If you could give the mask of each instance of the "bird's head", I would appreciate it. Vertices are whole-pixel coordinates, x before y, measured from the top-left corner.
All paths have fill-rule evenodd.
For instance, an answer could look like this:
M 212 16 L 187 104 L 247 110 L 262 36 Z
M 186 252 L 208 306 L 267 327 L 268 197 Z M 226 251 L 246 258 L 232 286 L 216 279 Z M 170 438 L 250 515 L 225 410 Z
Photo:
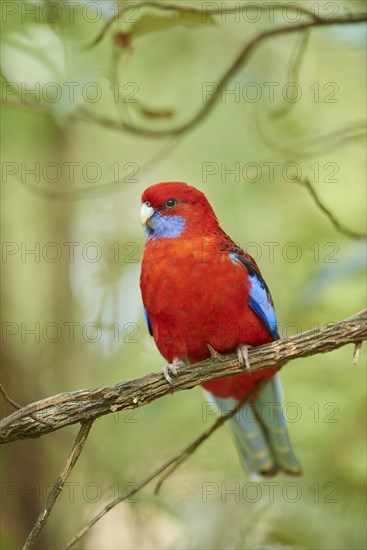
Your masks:
M 174 238 L 187 235 L 204 235 L 218 229 L 218 222 L 213 210 L 203 193 L 194 187 L 182 182 L 162 182 L 154 185 L 146 189 L 142 195 L 142 204 L 140 214 L 141 221 L 145 229 L 148 239 L 167 238 Z

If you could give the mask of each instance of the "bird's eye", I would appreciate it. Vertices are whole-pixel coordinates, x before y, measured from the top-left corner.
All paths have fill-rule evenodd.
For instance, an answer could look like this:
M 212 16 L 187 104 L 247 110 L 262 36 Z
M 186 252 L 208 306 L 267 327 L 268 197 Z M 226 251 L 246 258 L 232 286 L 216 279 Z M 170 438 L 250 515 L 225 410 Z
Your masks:
M 145 201 L 144 205 L 145 203 L 145 206 L 150 207 L 151 205 L 152 204 L 148 201 Z
M 170 208 L 174 207 L 177 203 L 177 201 L 175 199 L 171 198 L 167 200 L 165 204 L 166 207 Z

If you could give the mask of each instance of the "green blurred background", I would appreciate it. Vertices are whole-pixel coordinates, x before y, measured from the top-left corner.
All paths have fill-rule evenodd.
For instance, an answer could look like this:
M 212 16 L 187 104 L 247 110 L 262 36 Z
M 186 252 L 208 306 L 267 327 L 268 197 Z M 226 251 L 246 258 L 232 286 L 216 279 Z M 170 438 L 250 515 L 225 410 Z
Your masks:
M 74 8 L 59 2 L 3 2 L 2 93 L 6 100 L 2 110 L 2 221 L 3 241 L 2 328 L 2 383 L 12 399 L 23 404 L 65 391 L 110 385 L 158 371 L 165 365 L 146 329 L 141 308 L 139 273 L 145 238 L 139 220 L 140 194 L 151 183 L 169 180 L 187 181 L 204 191 L 227 233 L 257 259 L 274 298 L 283 337 L 351 315 L 365 307 L 365 242 L 338 233 L 301 185 L 291 181 L 294 170 L 311 180 L 320 197 L 342 223 L 361 233 L 366 225 L 365 146 L 363 127 L 366 112 L 365 25 L 336 26 L 312 30 L 297 75 L 290 68 L 301 39 L 297 33 L 271 39 L 258 48 L 247 64 L 228 83 L 225 91 L 203 122 L 181 137 L 152 137 L 130 133 L 118 127 L 120 121 L 152 130 L 176 127 L 190 119 L 204 104 L 203 92 L 220 78 L 246 43 L 257 34 L 276 25 L 291 25 L 290 16 L 278 11 L 272 23 L 266 3 L 258 2 L 260 19 L 241 1 L 239 16 L 187 16 L 174 20 L 173 13 L 135 7 L 109 29 L 96 47 L 89 47 L 111 14 L 112 1 L 79 2 Z M 295 361 L 284 368 L 282 375 L 291 436 L 305 474 L 296 480 L 281 476 L 257 487 L 245 477 L 227 429 L 220 430 L 168 480 L 157 497 L 152 485 L 137 495 L 134 502 L 121 504 L 101 520 L 76 547 L 90 549 L 137 548 L 296 548 L 329 549 L 365 548 L 366 430 L 364 347 L 358 367 L 353 367 L 351 345 L 326 355 Z M 133 413 L 112 414 L 98 420 L 36 547 L 59 548 L 119 492 L 136 483 L 194 439 L 215 419 L 205 417 L 201 388 L 161 399 Z M 77 433 L 76 425 L 35 440 L 12 443 L 2 449 L 2 549 L 20 548 L 35 522 L 51 483 L 57 478 Z M 303 2 L 298 4 L 330 17 L 364 12 L 365 2 Z M 289 82 L 297 80 L 299 99 L 294 102 Z M 206 2 L 179 2 L 180 6 L 201 8 Z M 117 125 L 100 124 L 95 117 L 113 120 Z M 274 101 L 269 100 L 270 83 L 274 83 Z M 3 402 L 3 416 L 12 408 Z

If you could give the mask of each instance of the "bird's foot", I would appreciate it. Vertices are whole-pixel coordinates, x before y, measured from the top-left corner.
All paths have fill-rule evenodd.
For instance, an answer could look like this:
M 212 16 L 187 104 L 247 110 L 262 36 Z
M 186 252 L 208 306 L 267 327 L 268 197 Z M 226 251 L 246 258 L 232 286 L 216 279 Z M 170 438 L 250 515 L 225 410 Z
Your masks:
M 183 366 L 184 366 L 184 362 L 182 360 L 178 359 L 174 359 L 173 362 L 165 366 L 162 370 L 162 372 L 165 378 L 170 385 L 172 383 L 172 379 L 170 375 L 171 373 L 172 375 L 177 376 L 178 369 Z
M 248 350 L 251 346 L 243 344 L 242 344 L 238 346 L 236 350 L 238 359 L 241 366 L 241 367 L 245 368 L 248 373 L 251 373 L 251 367 L 248 356 Z

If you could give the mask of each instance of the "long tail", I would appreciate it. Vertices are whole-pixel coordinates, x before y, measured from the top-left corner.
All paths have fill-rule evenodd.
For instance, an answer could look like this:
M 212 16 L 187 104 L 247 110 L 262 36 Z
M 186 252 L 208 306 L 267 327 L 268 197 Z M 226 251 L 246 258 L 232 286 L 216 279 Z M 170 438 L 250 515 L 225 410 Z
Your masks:
M 268 476 L 273 476 L 280 470 L 291 475 L 301 475 L 301 470 L 299 464 L 293 452 L 288 434 L 286 422 L 283 414 L 282 391 L 280 381 L 277 375 L 268 381 L 255 400 L 243 407 L 228 423 L 233 435 L 240 456 L 241 462 L 245 470 L 251 477 Z M 217 407 L 222 414 L 228 413 L 238 402 L 233 398 L 218 398 L 206 390 L 207 399 Z

